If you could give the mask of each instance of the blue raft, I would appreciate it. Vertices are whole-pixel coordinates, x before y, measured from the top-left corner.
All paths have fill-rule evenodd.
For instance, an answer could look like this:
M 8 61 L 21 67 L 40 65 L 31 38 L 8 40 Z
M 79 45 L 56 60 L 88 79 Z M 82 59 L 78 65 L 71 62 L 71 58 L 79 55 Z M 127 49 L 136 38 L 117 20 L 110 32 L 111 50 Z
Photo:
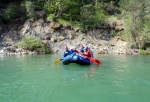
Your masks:
M 72 55 L 67 55 L 62 61 L 63 64 L 66 65 L 70 64 L 71 63 L 76 63 L 80 65 L 90 65 L 91 64 L 90 60 L 83 57 L 77 54 L 70 54 Z

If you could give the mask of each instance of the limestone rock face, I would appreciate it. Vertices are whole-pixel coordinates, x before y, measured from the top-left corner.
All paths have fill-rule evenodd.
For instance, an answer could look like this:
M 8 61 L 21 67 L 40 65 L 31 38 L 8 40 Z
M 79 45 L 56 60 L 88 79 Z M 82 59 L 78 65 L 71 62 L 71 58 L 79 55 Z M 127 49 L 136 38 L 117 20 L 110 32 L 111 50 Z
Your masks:
M 128 43 L 127 42 L 122 40 L 119 38 L 112 38 L 110 31 L 111 29 L 108 27 L 100 27 L 96 29 L 90 29 L 84 32 L 76 28 L 70 27 L 72 26 L 67 26 L 61 25 L 56 22 L 49 22 L 43 20 L 43 19 L 39 19 L 36 21 L 27 21 L 22 25 L 17 28 L 9 27 L 11 28 L 7 31 L 2 29 L 2 27 L 0 27 L 0 54 L 16 53 L 23 54 L 37 54 L 37 52 L 32 51 L 28 51 L 25 49 L 16 47 L 16 45 L 21 39 L 24 35 L 29 34 L 36 37 L 41 39 L 43 43 L 53 50 L 53 52 L 57 52 L 60 53 L 63 51 L 64 51 L 65 46 L 72 47 L 74 47 L 79 50 L 80 49 L 80 45 L 88 46 L 94 53 L 111 54 L 121 54 L 132 53 L 132 51 L 129 51 L 128 46 L 127 48 Z M 113 22 L 109 22 L 110 27 L 116 30 L 123 30 L 123 21 L 119 20 L 114 20 Z

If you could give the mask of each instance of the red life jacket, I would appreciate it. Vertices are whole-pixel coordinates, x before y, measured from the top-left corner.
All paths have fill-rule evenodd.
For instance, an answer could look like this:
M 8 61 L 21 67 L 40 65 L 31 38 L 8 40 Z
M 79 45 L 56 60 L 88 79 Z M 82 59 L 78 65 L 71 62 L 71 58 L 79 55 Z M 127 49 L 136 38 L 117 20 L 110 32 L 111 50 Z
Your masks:
M 83 53 L 85 54 L 82 54 L 86 57 L 91 58 L 92 56 L 92 52 L 91 54 L 90 50 L 87 51 Z

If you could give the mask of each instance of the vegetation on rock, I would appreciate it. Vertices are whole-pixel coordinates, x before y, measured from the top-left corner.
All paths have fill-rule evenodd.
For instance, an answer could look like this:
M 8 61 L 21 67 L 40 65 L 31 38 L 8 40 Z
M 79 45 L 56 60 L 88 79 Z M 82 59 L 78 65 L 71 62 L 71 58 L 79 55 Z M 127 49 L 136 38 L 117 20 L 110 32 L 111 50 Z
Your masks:
M 23 37 L 22 41 L 19 43 L 18 42 L 18 47 L 20 47 L 31 51 L 35 51 L 39 53 L 50 53 L 51 51 L 49 47 L 42 43 L 42 40 L 33 36 L 27 34 L 27 35 Z

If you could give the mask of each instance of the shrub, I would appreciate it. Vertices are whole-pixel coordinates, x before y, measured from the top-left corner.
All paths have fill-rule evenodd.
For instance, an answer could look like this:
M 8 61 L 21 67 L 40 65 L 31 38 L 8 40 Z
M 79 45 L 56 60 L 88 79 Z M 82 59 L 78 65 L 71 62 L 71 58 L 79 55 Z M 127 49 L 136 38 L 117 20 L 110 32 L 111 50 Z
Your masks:
M 48 21 L 54 21 L 52 20 L 56 17 L 55 16 L 54 14 L 49 14 L 47 18 Z
M 49 47 L 48 47 L 44 44 L 43 44 L 41 39 L 35 37 L 30 35 L 25 35 L 27 36 L 24 36 L 22 40 L 18 45 L 18 47 L 19 47 L 32 51 L 34 51 L 46 53 L 50 53 L 51 51 Z
M 150 55 L 150 51 L 148 50 L 140 50 L 140 54 L 146 55 Z

